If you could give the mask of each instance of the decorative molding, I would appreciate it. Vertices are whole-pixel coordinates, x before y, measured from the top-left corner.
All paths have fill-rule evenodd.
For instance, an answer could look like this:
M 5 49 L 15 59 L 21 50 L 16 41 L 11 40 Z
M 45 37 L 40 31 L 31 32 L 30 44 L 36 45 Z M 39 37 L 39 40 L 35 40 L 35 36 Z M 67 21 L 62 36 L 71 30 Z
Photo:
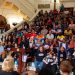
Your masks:
M 75 2 L 75 0 L 60 0 L 60 2 Z

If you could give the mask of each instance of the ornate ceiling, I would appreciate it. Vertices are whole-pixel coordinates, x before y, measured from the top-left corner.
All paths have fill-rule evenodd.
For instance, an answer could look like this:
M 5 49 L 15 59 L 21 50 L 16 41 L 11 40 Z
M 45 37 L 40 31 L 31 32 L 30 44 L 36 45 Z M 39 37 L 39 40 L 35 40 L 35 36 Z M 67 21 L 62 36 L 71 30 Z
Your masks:
M 12 3 L 11 0 L 0 0 L 0 10 L 3 9 L 4 10 L 5 9 L 14 10 L 12 11 L 16 12 L 17 15 L 22 15 L 25 20 L 28 20 L 29 19 L 27 15 L 21 11 L 20 10 L 17 6 Z M 19 14 L 19 12 L 20 12 L 20 13 Z

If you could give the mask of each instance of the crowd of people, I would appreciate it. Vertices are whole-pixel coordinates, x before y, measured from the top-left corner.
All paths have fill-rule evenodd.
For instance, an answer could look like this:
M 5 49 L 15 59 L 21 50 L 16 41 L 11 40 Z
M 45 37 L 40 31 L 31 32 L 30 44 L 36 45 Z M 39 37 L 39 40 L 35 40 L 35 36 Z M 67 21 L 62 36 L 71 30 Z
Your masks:
M 61 68 L 59 67 L 62 62 L 66 60 L 70 61 L 73 67 L 72 70 L 73 74 L 75 75 L 75 15 L 69 11 L 67 12 L 69 13 L 62 11 L 60 12 L 56 10 L 50 10 L 50 12 L 45 11 L 44 13 L 42 9 L 35 18 L 33 22 L 30 24 L 29 24 L 25 22 L 22 29 L 20 30 L 15 29 L 12 33 L 9 34 L 4 37 L 2 37 L 0 44 L 0 61 L 3 62 L 4 60 L 7 56 L 7 55 L 11 53 L 11 55 L 14 59 L 14 63 L 19 57 L 19 52 L 18 54 L 19 48 L 21 48 L 25 51 L 23 51 L 22 60 L 23 64 L 24 62 L 23 69 L 27 67 L 27 63 L 30 62 L 34 62 L 35 67 L 37 72 L 41 71 L 42 69 L 46 69 L 53 72 L 53 74 L 51 75 L 55 75 L 60 72 L 58 71 L 63 68 Z M 17 48 L 17 51 L 12 51 L 12 48 Z M 29 59 L 30 58 L 32 59 Z

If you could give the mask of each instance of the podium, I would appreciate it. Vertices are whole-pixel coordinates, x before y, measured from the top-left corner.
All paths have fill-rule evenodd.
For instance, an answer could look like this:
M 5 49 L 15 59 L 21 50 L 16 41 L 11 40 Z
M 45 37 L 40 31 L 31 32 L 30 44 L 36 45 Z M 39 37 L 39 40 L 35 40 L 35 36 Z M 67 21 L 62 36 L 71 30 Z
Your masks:
M 25 51 L 23 48 L 12 48 L 11 51 L 16 52 L 20 53 L 19 54 L 18 59 L 18 71 L 20 75 L 21 75 L 22 71 L 22 56 Z

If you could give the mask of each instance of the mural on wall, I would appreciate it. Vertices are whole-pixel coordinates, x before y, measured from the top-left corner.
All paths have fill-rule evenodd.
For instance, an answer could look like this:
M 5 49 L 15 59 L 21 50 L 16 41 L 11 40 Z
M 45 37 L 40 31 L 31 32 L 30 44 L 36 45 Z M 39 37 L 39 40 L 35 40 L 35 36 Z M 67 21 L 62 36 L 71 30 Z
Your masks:
M 38 4 L 38 9 L 50 8 L 50 4 Z

